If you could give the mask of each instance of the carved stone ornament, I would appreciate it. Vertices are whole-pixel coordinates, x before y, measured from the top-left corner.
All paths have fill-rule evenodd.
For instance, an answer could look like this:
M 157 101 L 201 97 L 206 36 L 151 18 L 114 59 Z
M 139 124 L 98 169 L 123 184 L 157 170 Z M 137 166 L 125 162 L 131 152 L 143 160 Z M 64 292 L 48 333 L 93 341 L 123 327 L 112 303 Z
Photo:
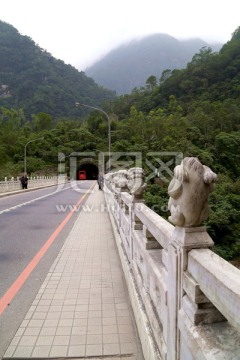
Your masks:
M 143 201 L 143 196 L 144 192 L 146 189 L 147 185 L 145 182 L 145 174 L 143 169 L 139 167 L 135 167 L 128 170 L 128 175 L 127 173 L 128 179 L 128 183 L 127 185 L 130 191 L 130 192 L 134 197 L 134 201 Z
M 112 191 L 112 185 L 113 173 L 107 173 L 109 174 L 105 174 L 104 177 L 105 181 L 105 185 L 106 185 L 108 189 Z
M 170 197 L 168 204 L 168 209 L 170 210 L 171 214 L 169 221 L 175 225 L 181 227 L 193 227 L 200 226 L 204 220 L 208 218 L 210 210 L 208 203 L 208 196 L 213 191 L 217 176 L 209 167 L 202 165 L 198 158 L 191 157 L 187 157 L 182 160 L 181 164 L 175 167 L 174 172 L 174 176 L 169 185 L 168 189 L 168 193 Z
M 116 172 L 112 172 L 114 173 L 110 173 L 110 177 L 109 178 L 110 182 L 110 186 L 113 192 L 117 187 L 118 175 L 118 173 Z
M 128 171 L 126 170 L 119 170 L 116 175 L 115 180 L 116 187 L 120 188 L 120 191 L 123 192 L 127 192 L 129 191 L 127 185 L 128 180 L 127 175 Z

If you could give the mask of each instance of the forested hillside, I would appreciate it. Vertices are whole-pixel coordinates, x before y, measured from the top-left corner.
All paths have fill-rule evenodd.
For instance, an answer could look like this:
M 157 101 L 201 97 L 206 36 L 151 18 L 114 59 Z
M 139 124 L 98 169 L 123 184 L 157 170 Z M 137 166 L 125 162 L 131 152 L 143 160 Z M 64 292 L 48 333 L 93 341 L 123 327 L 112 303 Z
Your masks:
M 152 75 L 160 77 L 163 70 L 169 69 L 169 70 L 185 68 L 187 63 L 192 59 L 193 55 L 205 46 L 211 46 L 201 39 L 184 40 L 180 41 L 173 37 L 166 34 L 154 34 L 138 40 L 134 40 L 119 47 L 113 50 L 100 60 L 85 70 L 86 74 L 91 77 L 99 84 L 117 92 L 118 95 L 129 93 L 134 89 L 145 85 L 147 78 Z M 221 44 L 211 44 L 212 51 L 217 51 L 221 48 Z
M 29 37 L 20 35 L 18 31 L 10 25 L 0 21 L 0 106 L 19 108 L 24 109 L 26 115 L 30 115 L 39 112 L 45 112 L 55 116 L 67 116 L 77 114 L 74 105 L 76 101 L 89 102 L 100 105 L 104 100 L 114 98 L 114 93 L 99 86 L 90 78 L 70 65 L 66 65 L 63 61 L 55 59 L 55 58 L 35 44 Z
M 148 176 L 151 171 L 146 161 L 148 152 L 182 152 L 184 156 L 195 156 L 219 175 L 215 190 L 210 196 L 211 214 L 206 226 L 215 243 L 214 250 L 228 260 L 240 258 L 240 114 L 240 27 L 234 33 L 231 40 L 223 46 L 218 55 L 207 48 L 202 48 L 187 65 L 186 69 L 166 70 L 159 79 L 154 76 L 149 77 L 144 87 L 136 89 L 130 94 L 121 96 L 104 104 L 104 109 L 111 118 L 112 151 L 142 152 L 143 166 Z M 23 150 L 27 141 L 44 136 L 44 140 L 32 143 L 28 150 L 28 173 L 57 171 L 57 161 L 58 151 L 67 155 L 74 151 L 108 151 L 108 123 L 105 115 L 95 110 L 83 118 L 69 117 L 68 121 L 61 119 L 55 124 L 51 115 L 43 111 L 35 113 L 29 121 L 21 109 L 1 107 L 0 120 L 0 177 L 17 175 L 23 171 Z M 154 208 L 158 213 L 167 218 L 170 214 L 166 211 L 168 199 L 167 191 L 168 183 L 163 181 L 161 185 L 149 183 L 145 197 L 147 205 Z

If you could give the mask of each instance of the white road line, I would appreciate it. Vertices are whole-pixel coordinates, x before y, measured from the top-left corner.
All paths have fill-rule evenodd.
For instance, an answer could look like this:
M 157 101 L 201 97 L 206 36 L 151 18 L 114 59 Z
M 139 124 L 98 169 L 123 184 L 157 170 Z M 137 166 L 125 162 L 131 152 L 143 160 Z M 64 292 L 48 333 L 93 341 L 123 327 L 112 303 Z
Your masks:
M 42 196 L 28 201 L 14 206 L 7 209 L 5 209 L 1 211 L 0 210 L 0 215 L 4 213 L 8 212 L 12 210 L 14 210 L 23 206 L 30 204 L 34 202 L 48 197 L 57 193 L 58 192 L 67 190 L 71 188 L 71 186 L 68 187 L 60 190 L 58 190 L 53 192 L 49 194 L 45 195 Z

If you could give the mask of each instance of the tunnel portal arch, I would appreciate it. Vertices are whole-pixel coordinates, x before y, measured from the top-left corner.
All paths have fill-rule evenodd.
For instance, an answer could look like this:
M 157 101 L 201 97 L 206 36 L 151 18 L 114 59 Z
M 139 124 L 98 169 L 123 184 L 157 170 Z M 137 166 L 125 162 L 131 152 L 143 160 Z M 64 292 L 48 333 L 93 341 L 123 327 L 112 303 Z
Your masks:
M 79 180 L 95 180 L 97 179 L 99 171 L 98 166 L 96 165 L 92 162 L 84 162 L 79 165 L 77 169 L 76 179 Z M 85 179 L 84 178 L 84 176 L 80 176 L 80 172 L 81 170 L 82 174 L 85 174 Z

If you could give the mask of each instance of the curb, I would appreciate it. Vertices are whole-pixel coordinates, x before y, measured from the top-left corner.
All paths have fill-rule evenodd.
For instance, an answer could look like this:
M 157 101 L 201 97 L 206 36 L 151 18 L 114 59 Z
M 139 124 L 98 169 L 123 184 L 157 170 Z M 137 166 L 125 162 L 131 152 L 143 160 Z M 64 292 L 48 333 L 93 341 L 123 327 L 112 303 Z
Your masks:
M 0 198 L 1 198 L 13 195 L 19 194 L 24 192 L 28 192 L 36 190 L 45 188 L 53 186 L 57 186 L 59 184 L 53 184 L 49 185 L 42 186 L 26 189 L 21 189 L 9 192 L 6 192 L 0 193 Z

